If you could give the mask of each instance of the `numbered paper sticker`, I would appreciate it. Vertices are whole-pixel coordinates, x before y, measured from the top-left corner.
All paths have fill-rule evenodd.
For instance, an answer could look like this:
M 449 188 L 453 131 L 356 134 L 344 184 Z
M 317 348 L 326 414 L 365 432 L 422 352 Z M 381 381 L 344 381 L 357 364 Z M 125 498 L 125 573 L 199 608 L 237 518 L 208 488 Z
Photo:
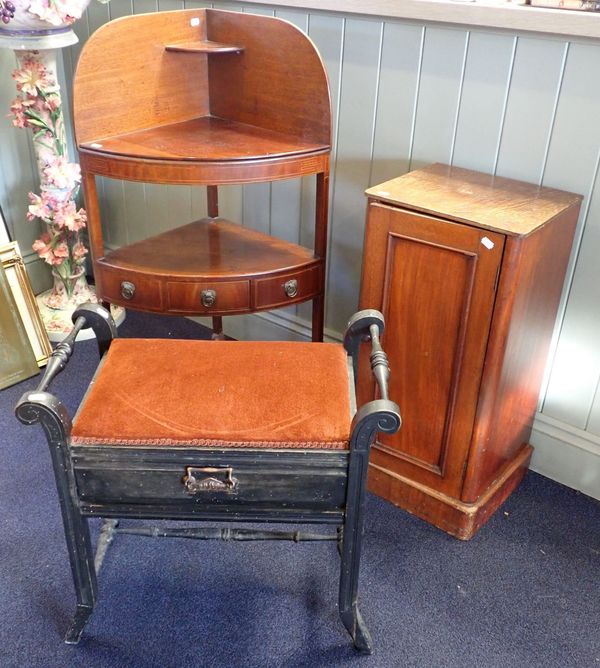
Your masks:
M 481 243 L 488 249 L 491 250 L 494 246 L 495 245 L 493 241 L 488 238 L 487 236 L 486 236 L 481 239 Z

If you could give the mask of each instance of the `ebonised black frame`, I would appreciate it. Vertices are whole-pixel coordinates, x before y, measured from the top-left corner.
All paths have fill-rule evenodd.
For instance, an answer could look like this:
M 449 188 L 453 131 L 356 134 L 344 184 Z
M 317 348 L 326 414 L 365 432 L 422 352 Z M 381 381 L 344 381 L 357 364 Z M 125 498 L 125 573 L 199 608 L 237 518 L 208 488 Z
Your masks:
M 41 423 L 50 448 L 77 600 L 76 612 L 65 637 L 67 643 L 76 644 L 93 610 L 97 594 L 97 575 L 108 547 L 116 533 L 202 539 L 243 540 L 336 540 L 341 558 L 339 609 L 341 620 L 351 636 L 357 651 L 371 653 L 372 641 L 357 605 L 359 571 L 369 451 L 378 431 L 393 433 L 401 427 L 399 407 L 387 397 L 389 366 L 379 338 L 384 326 L 383 316 L 377 311 L 367 310 L 355 314 L 350 320 L 343 344 L 352 361 L 348 372 L 355 378 L 360 341 L 371 341 L 371 366 L 382 398 L 364 404 L 354 415 L 349 450 L 310 451 L 306 450 L 183 448 L 90 446 L 77 446 L 70 443 L 71 419 L 62 403 L 47 390 L 53 378 L 64 369 L 73 352 L 75 339 L 80 330 L 91 326 L 97 338 L 100 356 L 105 354 L 117 332 L 109 313 L 98 304 L 85 304 L 73 314 L 74 329 L 53 353 L 38 388 L 22 396 L 15 409 L 18 419 L 25 424 Z M 325 534 L 247 529 L 183 528 L 118 528 L 118 518 L 309 523 L 338 525 L 337 534 Z M 220 471 L 234 469 L 247 490 L 238 496 L 210 490 L 201 500 L 179 497 L 169 492 L 172 475 L 184 481 L 200 458 L 204 467 Z M 87 518 L 93 516 L 105 517 L 95 554 L 92 549 Z M 278 481 L 279 496 L 264 492 L 270 478 Z M 142 473 L 142 484 L 130 485 L 132 472 Z

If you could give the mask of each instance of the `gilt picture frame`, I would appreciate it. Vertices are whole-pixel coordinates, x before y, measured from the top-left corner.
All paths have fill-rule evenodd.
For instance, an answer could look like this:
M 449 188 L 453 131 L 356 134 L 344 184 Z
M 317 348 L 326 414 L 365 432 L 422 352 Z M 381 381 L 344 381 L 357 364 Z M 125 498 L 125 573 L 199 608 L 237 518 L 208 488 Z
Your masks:
M 0 204 L 0 245 L 3 245 L 11 241 L 6 220 L 3 214 L 2 208 Z
M 38 367 L 44 366 L 52 352 L 52 348 L 38 309 L 18 243 L 14 241 L 0 246 L 0 259 L 4 272 L 28 339 L 34 354 Z
M 0 264 L 0 390 L 22 381 L 39 373 L 39 368 L 18 309 L 4 268 Z

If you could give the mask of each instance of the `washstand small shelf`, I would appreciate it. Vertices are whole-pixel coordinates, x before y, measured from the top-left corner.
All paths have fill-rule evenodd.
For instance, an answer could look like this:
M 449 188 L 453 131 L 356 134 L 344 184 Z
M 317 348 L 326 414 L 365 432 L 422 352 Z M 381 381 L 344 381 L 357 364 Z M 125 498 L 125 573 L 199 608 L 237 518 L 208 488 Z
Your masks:
M 91 250 L 98 294 L 102 300 L 140 310 L 174 314 L 212 315 L 215 331 L 221 330 L 221 316 L 265 310 L 309 300 L 313 301 L 312 340 L 322 340 L 323 324 L 331 120 L 329 90 L 324 66 L 312 42 L 293 25 L 275 18 L 207 9 L 130 16 L 108 23 L 91 36 L 82 51 L 74 82 L 74 119 L 88 213 Z M 175 221 L 172 229 L 160 235 L 105 253 L 95 176 L 152 183 L 207 186 L 208 217 L 196 222 Z M 308 249 L 244 227 L 218 216 L 218 190 L 219 185 L 264 182 L 308 176 L 316 175 L 314 249 Z

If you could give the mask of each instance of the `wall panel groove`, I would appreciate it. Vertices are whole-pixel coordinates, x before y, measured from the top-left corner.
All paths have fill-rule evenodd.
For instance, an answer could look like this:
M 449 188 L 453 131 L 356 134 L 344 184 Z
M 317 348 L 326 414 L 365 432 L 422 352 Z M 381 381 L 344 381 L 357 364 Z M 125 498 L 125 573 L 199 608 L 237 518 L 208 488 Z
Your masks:
M 419 46 L 418 59 L 418 64 L 416 72 L 416 81 L 417 81 L 413 104 L 409 152 L 408 157 L 407 171 L 411 171 L 412 167 L 415 133 L 418 110 L 419 98 L 419 87 L 420 87 L 424 53 L 426 32 L 428 27 L 424 26 L 421 29 L 421 38 Z
M 552 116 L 550 122 L 550 129 L 548 135 L 544 156 L 542 162 L 540 175 L 538 183 L 541 184 L 544 182 L 544 176 L 554 129 L 561 91 L 564 79 L 565 69 L 569 51 L 570 44 L 567 42 L 564 46 L 564 51 L 556 93 L 555 99 L 552 111 Z
M 448 160 L 449 164 L 453 164 L 457 132 L 462 99 L 467 61 L 469 51 L 470 37 L 471 33 L 467 31 L 465 39 L 464 53 L 460 78 L 457 103 L 453 129 L 451 142 L 450 155 Z
M 368 184 L 372 184 L 372 178 L 374 158 L 376 134 L 377 130 L 377 110 L 379 103 L 379 93 L 381 81 L 381 76 L 385 26 L 385 22 L 382 22 L 379 38 L 379 49 L 378 58 L 375 76 L 376 83 L 375 90 L 373 111 L 373 115 L 369 161 L 370 166 L 369 173 Z
M 505 89 L 504 90 L 504 98 L 502 106 L 501 115 L 496 148 L 493 167 L 491 173 L 495 174 L 497 173 L 500 150 L 502 143 L 508 103 L 513 75 L 518 42 L 518 38 L 516 35 L 512 41 L 512 48 L 510 62 Z

